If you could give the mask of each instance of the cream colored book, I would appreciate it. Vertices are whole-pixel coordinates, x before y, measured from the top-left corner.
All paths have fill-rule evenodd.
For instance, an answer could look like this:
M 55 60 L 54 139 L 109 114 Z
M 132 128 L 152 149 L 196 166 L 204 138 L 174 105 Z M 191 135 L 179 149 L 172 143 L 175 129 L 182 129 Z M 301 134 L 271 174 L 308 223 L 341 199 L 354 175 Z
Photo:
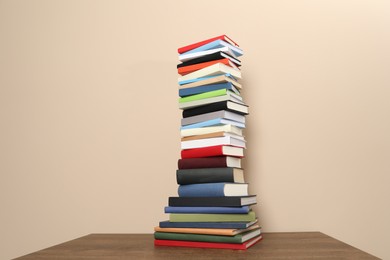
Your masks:
M 178 78 L 178 82 L 203 77 L 216 75 L 223 74 L 230 74 L 235 77 L 240 78 L 241 78 L 241 72 L 238 70 L 221 63 L 217 63 L 212 65 L 196 71 L 185 75 Z
M 182 137 L 199 135 L 204 134 L 206 134 L 218 132 L 226 132 L 231 133 L 242 136 L 242 129 L 232 125 L 220 125 L 222 126 L 205 127 L 199 128 L 185 129 L 181 130 L 181 135 Z
M 208 78 L 203 80 L 198 81 L 183 85 L 180 85 L 179 88 L 189 88 L 201 86 L 205 85 L 216 84 L 227 82 L 229 82 L 233 84 L 236 88 L 242 89 L 242 85 L 238 82 L 225 75 L 221 75 L 212 78 Z
M 256 224 L 244 229 L 223 229 L 203 228 L 164 228 L 156 227 L 155 226 L 154 231 L 159 232 L 180 233 L 203 234 L 210 235 L 215 235 L 232 236 L 249 231 L 260 228 L 260 226 Z
M 185 141 L 194 140 L 212 138 L 217 137 L 230 136 L 239 139 L 244 140 L 244 137 L 240 135 L 238 135 L 231 133 L 221 131 L 219 132 L 210 133 L 206 134 L 198 135 L 183 137 L 182 136 L 181 141 Z

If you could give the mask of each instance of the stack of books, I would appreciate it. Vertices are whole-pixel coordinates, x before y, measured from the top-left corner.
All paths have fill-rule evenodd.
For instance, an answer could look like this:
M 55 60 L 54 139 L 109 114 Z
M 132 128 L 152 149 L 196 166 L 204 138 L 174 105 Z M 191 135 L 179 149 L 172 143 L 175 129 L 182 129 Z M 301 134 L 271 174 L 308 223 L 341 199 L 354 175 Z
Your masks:
M 169 220 L 160 222 L 154 233 L 156 246 L 167 246 L 239 249 L 246 249 L 262 239 L 261 230 L 254 212 L 250 206 L 256 204 L 256 196 L 248 194 L 248 185 L 245 181 L 241 160 L 244 156 L 246 145 L 243 133 L 245 126 L 245 117 L 248 113 L 248 106 L 244 103 L 241 93 L 242 87 L 239 81 L 241 74 L 239 57 L 244 53 L 234 41 L 225 35 L 217 37 L 189 45 L 178 49 L 180 64 L 176 66 L 179 74 L 179 108 L 183 110 L 181 122 L 181 157 L 178 161 L 178 169 L 176 173 L 178 188 L 178 197 L 170 197 L 168 205 L 165 209 L 165 213 L 169 213 Z

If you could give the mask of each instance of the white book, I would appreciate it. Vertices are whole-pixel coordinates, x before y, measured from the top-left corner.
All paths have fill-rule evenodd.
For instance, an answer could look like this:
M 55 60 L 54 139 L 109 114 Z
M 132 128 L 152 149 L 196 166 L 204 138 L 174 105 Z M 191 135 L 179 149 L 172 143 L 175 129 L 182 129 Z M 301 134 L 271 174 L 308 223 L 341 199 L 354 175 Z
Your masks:
M 220 125 L 222 126 L 205 127 L 188 129 L 184 129 L 180 131 L 182 137 L 193 136 L 197 135 L 213 133 L 220 132 L 224 132 L 231 133 L 242 136 L 242 129 L 232 125 Z
M 225 46 L 220 48 L 207 50 L 198 52 L 190 53 L 184 53 L 179 55 L 179 60 L 182 62 L 190 60 L 196 58 L 211 54 L 218 52 L 225 52 L 230 55 L 234 58 L 236 58 L 236 56 L 229 47 Z
M 219 137 L 203 139 L 186 141 L 182 141 L 181 144 L 181 149 L 190 149 L 206 147 L 221 145 L 231 145 L 233 146 L 245 148 L 245 141 L 228 136 L 223 136 L 225 137 Z
M 178 78 L 178 82 L 198 78 L 209 76 L 226 74 L 230 74 L 235 77 L 240 78 L 241 78 L 241 71 L 221 63 L 217 63 L 198 70 L 180 77 Z
M 203 114 L 190 117 L 184 118 L 181 119 L 181 124 L 182 126 L 190 124 L 198 123 L 198 122 L 210 120 L 218 118 L 222 118 L 231 120 L 243 123 L 245 123 L 245 116 L 243 115 L 237 114 L 229 111 L 221 110 L 222 111 L 217 111 Z

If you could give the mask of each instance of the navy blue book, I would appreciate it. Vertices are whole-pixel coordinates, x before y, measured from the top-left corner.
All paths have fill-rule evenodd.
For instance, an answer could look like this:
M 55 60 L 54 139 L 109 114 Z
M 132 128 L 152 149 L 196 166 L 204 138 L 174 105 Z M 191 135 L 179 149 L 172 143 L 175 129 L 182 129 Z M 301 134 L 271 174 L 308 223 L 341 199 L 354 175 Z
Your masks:
M 240 95 L 240 93 L 238 89 L 231 83 L 230 82 L 226 82 L 226 83 L 213 84 L 200 86 L 189 88 L 183 88 L 179 89 L 179 96 L 182 97 L 188 96 L 201 93 L 206 92 L 223 89 L 227 89 L 231 90 L 237 94 Z
M 237 207 L 176 207 L 169 206 L 165 207 L 165 213 L 196 213 L 223 214 L 245 214 L 249 212 L 250 211 L 250 207 L 249 206 Z
M 159 227 L 162 228 L 210 228 L 231 229 L 244 229 L 249 227 L 258 222 L 257 221 L 256 219 L 255 221 L 249 222 L 178 222 L 162 221 L 159 223 Z
M 241 196 L 248 196 L 248 183 L 202 183 L 200 184 L 195 184 L 181 185 L 178 187 L 178 191 L 179 197 L 218 197 Z

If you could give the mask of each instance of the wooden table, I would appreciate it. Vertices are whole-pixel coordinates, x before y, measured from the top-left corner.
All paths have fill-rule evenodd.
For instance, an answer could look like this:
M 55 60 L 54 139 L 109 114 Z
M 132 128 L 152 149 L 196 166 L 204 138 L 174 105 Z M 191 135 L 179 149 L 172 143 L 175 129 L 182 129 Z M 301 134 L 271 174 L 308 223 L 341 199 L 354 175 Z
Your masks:
M 239 260 L 256 259 L 366 259 L 379 259 L 375 257 L 326 235 L 319 232 L 302 232 L 298 233 L 263 233 L 264 239 L 257 244 L 247 250 L 243 251 L 220 249 L 210 249 L 167 247 L 155 247 L 153 244 L 153 235 L 149 234 L 92 234 L 61 244 L 24 256 L 16 259 L 22 260 L 35 259 L 33 260 L 47 259 L 89 259 L 87 260 L 98 259 L 114 260 L 121 259 L 170 259 L 179 260 L 196 259 L 200 260 L 205 259 L 222 259 L 226 260 L 231 259 Z

